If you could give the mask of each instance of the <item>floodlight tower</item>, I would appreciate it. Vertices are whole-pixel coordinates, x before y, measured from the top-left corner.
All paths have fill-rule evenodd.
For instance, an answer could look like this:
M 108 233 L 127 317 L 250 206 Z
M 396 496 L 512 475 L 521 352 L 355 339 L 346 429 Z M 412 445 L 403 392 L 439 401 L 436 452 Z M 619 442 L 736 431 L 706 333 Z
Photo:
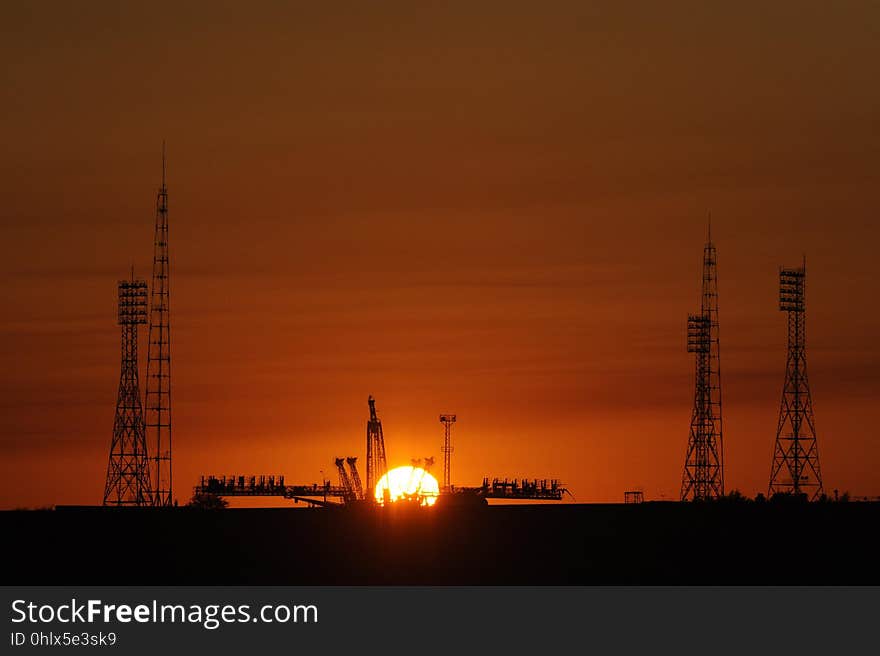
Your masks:
M 140 395 L 138 365 L 138 328 L 146 323 L 147 287 L 145 280 L 135 279 L 132 271 L 131 279 L 118 281 L 118 323 L 121 328 L 121 365 L 117 404 L 103 500 L 103 505 L 130 506 L 147 506 L 152 502 L 151 486 L 142 401 Z
M 717 498 L 724 495 L 723 440 L 721 403 L 720 355 L 717 278 L 717 258 L 716 249 L 711 239 L 711 223 L 708 238 L 704 248 L 702 274 L 701 313 L 689 315 L 687 325 L 687 351 L 695 354 L 695 395 L 680 496 L 681 500 L 701 500 Z
M 374 499 L 376 485 L 387 472 L 387 464 L 383 432 L 381 422 L 378 418 L 376 411 L 374 398 L 369 396 L 368 401 L 370 416 L 367 425 L 366 435 L 367 439 L 367 462 L 366 489 L 365 494 L 367 498 Z
M 451 455 L 454 449 L 451 443 L 451 432 L 452 424 L 456 422 L 456 414 L 441 414 L 439 418 L 440 422 L 444 425 L 444 442 L 442 449 L 444 459 L 443 464 L 443 487 L 444 491 L 449 491 L 452 485 L 451 474 Z
M 171 383 L 169 276 L 168 219 L 168 197 L 165 170 L 165 146 L 163 141 L 162 164 L 162 182 L 157 195 L 157 205 L 154 236 L 154 250 L 150 307 L 147 378 L 145 402 L 147 431 L 152 434 L 155 445 L 153 459 L 153 503 L 157 506 L 170 506 L 172 502 Z
M 769 494 L 782 493 L 804 494 L 813 501 L 823 494 L 823 489 L 811 396 L 807 374 L 805 328 L 805 263 L 799 268 L 780 268 L 780 310 L 786 312 L 788 320 L 788 340 L 787 361 L 769 487 Z

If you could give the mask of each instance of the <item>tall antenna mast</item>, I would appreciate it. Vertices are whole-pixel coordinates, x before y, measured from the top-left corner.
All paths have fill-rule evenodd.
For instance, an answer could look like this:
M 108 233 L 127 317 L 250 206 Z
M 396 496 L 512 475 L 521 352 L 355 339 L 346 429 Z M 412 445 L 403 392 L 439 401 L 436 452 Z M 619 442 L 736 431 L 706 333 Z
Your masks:
M 451 471 L 451 455 L 454 449 L 451 442 L 451 432 L 452 424 L 456 422 L 456 415 L 452 414 L 441 414 L 439 418 L 440 422 L 444 425 L 444 443 L 441 449 L 444 457 L 443 464 L 443 487 L 444 491 L 450 491 L 452 486 Z
M 138 361 L 138 327 L 147 323 L 147 281 L 134 278 L 133 271 L 130 280 L 118 281 L 118 323 L 121 328 L 121 364 L 117 404 L 103 500 L 103 505 L 128 506 L 147 506 L 152 502 L 150 474 L 142 403 L 139 386 Z
M 701 309 L 700 314 L 691 314 L 688 318 L 687 351 L 695 353 L 695 395 L 680 496 L 681 500 L 700 500 L 716 498 L 724 495 L 724 480 L 721 388 L 716 249 L 711 239 L 711 218 L 710 214 L 707 241 L 704 247 L 702 274 Z
M 788 313 L 788 344 L 786 370 L 769 484 L 769 493 L 791 493 L 797 495 L 805 495 L 812 501 L 823 495 L 823 489 L 811 396 L 807 375 L 805 325 L 805 256 L 801 268 L 781 268 L 779 273 L 780 283 L 780 310 Z
M 169 284 L 168 211 L 168 197 L 166 183 L 166 162 L 165 143 L 163 140 L 162 153 L 162 183 L 157 194 L 152 281 L 150 296 L 150 308 L 146 396 L 145 400 L 147 434 L 154 440 L 155 448 L 153 458 L 153 504 L 157 506 L 171 506 L 172 499 L 171 389 L 170 322 Z

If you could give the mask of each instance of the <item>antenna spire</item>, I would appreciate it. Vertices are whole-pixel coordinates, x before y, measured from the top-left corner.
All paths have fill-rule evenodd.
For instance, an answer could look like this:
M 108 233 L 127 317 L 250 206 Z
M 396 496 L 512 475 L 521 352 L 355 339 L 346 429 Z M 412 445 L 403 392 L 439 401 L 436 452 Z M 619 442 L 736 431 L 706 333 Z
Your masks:
M 711 237 L 711 226 L 712 222 L 711 220 L 712 218 L 711 211 L 709 211 L 708 216 L 708 241 L 710 244 L 712 240 Z
M 153 262 L 152 285 L 150 290 L 147 377 L 145 400 L 145 421 L 148 437 L 152 437 L 155 451 L 152 457 L 154 483 L 152 487 L 153 504 L 157 506 L 171 506 L 173 499 L 172 485 L 171 430 L 171 364 L 170 341 L 170 283 L 168 208 L 168 196 L 166 184 L 166 149 L 163 139 L 162 152 L 162 185 L 157 194 Z

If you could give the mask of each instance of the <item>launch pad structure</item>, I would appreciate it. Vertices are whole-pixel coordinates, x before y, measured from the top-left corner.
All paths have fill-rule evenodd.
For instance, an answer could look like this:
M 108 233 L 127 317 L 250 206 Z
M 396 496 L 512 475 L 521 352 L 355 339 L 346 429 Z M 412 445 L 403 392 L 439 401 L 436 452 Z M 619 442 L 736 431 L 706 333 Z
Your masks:
M 337 505 L 347 505 L 351 503 L 349 490 L 344 484 L 334 485 L 327 481 L 322 483 L 291 485 L 286 484 L 284 475 L 234 475 L 217 477 L 212 475 L 201 477 L 198 485 L 193 489 L 196 495 L 207 494 L 225 497 L 233 496 L 240 497 L 280 497 L 298 502 L 302 501 L 314 506 Z
M 308 484 L 287 485 L 283 475 L 243 475 L 217 476 L 201 476 L 199 483 L 194 489 L 195 494 L 211 494 L 223 497 L 279 497 L 316 506 L 350 505 L 350 490 L 343 485 L 333 485 L 328 482 Z M 528 501 L 560 501 L 568 491 L 557 479 L 503 479 L 486 477 L 480 486 L 456 486 L 454 495 L 467 495 L 478 500 L 494 499 Z M 444 495 L 441 491 L 439 498 L 442 502 Z M 369 504 L 371 499 L 360 499 Z
M 389 505 L 388 488 L 383 499 L 377 498 L 377 487 L 381 479 L 388 471 L 382 425 L 376 410 L 375 400 L 371 395 L 368 399 L 369 415 L 367 426 L 367 484 L 363 488 L 356 465 L 357 457 L 339 457 L 334 460 L 340 484 L 334 485 L 327 481 L 321 483 L 287 485 L 284 475 L 203 475 L 194 489 L 194 495 L 214 495 L 222 497 L 279 497 L 316 506 Z M 560 501 L 569 490 L 556 479 L 506 479 L 485 477 L 479 486 L 453 486 L 444 474 L 444 484 L 437 499 L 442 505 L 449 502 L 472 501 L 483 503 L 490 499 L 549 501 Z M 422 505 L 428 496 L 417 489 L 406 500 Z M 451 449 L 444 452 L 444 473 L 449 473 L 448 458 Z M 424 462 L 426 467 L 433 463 L 433 457 L 413 462 L 414 467 Z M 450 422 L 444 422 L 447 446 Z

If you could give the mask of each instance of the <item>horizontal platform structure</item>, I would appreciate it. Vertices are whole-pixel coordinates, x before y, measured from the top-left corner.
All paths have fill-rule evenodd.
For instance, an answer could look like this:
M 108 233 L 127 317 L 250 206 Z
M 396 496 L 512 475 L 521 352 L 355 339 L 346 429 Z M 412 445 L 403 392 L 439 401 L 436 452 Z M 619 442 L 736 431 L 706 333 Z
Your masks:
M 502 499 L 543 500 L 561 500 L 567 490 L 557 479 L 515 479 L 511 480 L 494 478 L 491 482 L 486 476 L 481 487 L 475 488 L 461 488 L 453 487 L 453 491 L 462 490 L 468 492 L 476 493 L 485 498 Z
M 287 485 L 283 475 L 241 475 L 219 476 L 208 475 L 200 477 L 200 482 L 195 488 L 195 494 L 212 494 L 223 497 L 240 496 L 272 496 L 304 501 L 318 505 L 325 505 L 330 498 L 335 503 L 341 503 L 349 493 L 344 486 L 332 485 L 328 482 L 296 485 Z M 485 477 L 481 486 L 475 487 L 465 487 L 453 486 L 448 494 L 474 495 L 486 499 L 537 500 L 561 500 L 567 490 L 557 479 L 502 479 Z

